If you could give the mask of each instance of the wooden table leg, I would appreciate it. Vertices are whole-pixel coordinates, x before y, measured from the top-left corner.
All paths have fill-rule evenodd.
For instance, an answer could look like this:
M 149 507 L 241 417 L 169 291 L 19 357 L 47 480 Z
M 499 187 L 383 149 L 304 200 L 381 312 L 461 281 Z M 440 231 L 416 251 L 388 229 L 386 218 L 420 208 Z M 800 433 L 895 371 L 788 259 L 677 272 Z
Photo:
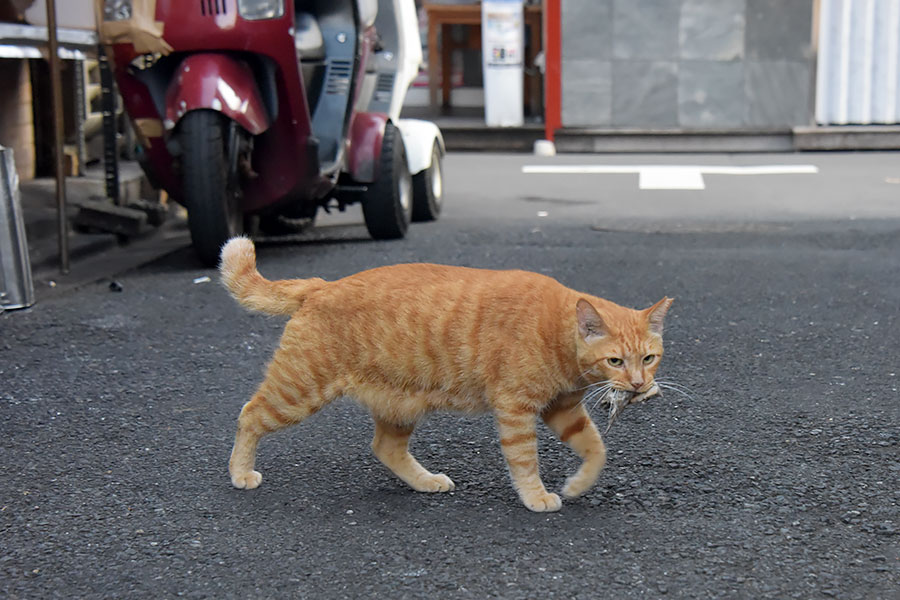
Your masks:
M 451 31 L 451 25 L 447 24 L 442 24 L 441 29 L 441 55 L 442 63 L 441 71 L 442 89 L 442 108 L 449 108 L 450 104 L 451 90 L 452 85 L 451 78 L 452 65 L 451 67 L 452 50 L 450 41 Z
M 429 100 L 431 111 L 437 111 L 438 60 L 438 44 L 437 37 L 438 27 L 433 18 L 429 18 L 428 23 L 428 66 L 429 88 Z
M 531 114 L 533 109 L 532 100 L 533 76 L 528 73 L 529 68 L 533 66 L 534 62 L 534 47 L 529 45 L 523 59 L 523 91 L 524 111 L 526 115 Z
M 533 115 L 539 113 L 540 99 L 540 71 L 535 64 L 535 59 L 541 46 L 541 28 L 537 24 L 532 23 L 529 28 L 529 48 L 526 66 L 530 67 L 535 74 L 526 76 L 526 82 L 525 99 L 527 112 Z

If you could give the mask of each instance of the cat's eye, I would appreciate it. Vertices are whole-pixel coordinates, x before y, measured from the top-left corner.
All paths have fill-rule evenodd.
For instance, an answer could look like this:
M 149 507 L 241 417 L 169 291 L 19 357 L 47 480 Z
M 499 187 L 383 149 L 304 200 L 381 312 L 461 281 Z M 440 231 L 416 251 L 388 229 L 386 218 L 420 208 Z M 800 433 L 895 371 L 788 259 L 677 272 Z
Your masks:
M 656 358 L 656 355 L 651 354 L 646 356 L 643 358 L 643 362 L 646 366 L 654 362 Z
M 624 362 L 621 358 L 614 357 L 612 358 L 608 358 L 607 361 L 611 366 L 615 367 L 619 367 L 623 366 Z

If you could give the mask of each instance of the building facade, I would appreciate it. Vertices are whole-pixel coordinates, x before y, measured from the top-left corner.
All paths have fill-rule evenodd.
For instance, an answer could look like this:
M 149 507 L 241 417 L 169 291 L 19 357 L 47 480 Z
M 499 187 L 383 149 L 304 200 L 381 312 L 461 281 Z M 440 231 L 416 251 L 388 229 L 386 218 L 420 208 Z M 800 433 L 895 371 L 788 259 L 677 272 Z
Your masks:
M 563 127 L 653 131 L 658 130 L 705 131 L 715 130 L 774 131 L 814 125 L 842 125 L 895 124 L 900 122 L 900 0 L 561 0 L 561 119 Z
M 661 130 L 776 129 L 812 123 L 815 57 L 813 41 L 813 0 L 562 0 L 561 15 L 562 69 L 562 125 L 568 127 Z

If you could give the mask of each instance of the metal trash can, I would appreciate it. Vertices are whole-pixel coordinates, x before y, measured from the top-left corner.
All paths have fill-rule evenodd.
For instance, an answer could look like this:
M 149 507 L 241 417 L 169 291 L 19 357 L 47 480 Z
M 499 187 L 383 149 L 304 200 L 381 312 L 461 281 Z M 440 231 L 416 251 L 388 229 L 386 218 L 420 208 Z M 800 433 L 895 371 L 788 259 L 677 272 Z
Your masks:
M 34 291 L 23 217 L 20 202 L 19 183 L 12 149 L 0 147 L 0 309 L 4 310 L 28 307 L 34 304 Z

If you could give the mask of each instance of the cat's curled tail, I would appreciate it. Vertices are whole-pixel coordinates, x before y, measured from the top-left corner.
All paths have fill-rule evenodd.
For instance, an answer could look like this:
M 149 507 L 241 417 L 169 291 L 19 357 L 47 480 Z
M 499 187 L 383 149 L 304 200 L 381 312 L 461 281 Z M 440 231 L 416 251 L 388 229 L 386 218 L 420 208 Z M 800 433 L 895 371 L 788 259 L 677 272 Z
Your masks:
M 274 315 L 293 315 L 302 305 L 308 294 L 324 287 L 328 283 L 319 278 L 271 281 L 264 278 L 257 270 L 255 248 L 253 242 L 245 237 L 233 237 L 221 249 L 219 268 L 223 283 L 235 299 L 246 308 Z

